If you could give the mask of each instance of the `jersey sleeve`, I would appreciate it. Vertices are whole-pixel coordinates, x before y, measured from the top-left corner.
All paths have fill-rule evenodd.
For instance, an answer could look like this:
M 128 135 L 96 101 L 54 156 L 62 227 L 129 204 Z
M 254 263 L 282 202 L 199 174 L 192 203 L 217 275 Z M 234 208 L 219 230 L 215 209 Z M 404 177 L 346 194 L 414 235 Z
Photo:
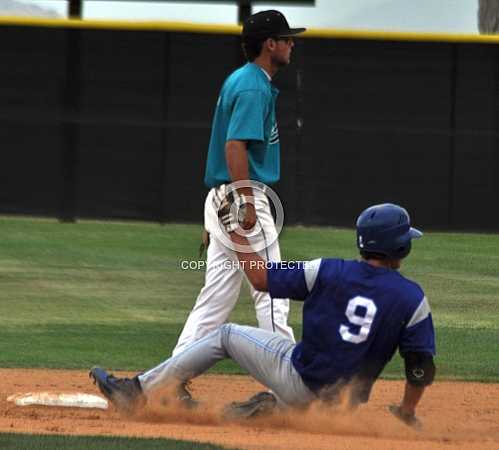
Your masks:
M 399 347 L 402 356 L 409 352 L 423 352 L 435 355 L 436 351 L 435 346 L 435 335 L 431 312 L 427 298 L 424 296 L 417 308 L 413 313 L 404 329 L 403 329 Z
M 267 268 L 267 276 L 268 290 L 272 298 L 291 298 L 297 300 L 305 300 L 313 288 L 317 278 L 321 263 L 319 259 L 307 262 L 274 262 Z
M 233 140 L 247 141 L 251 140 L 258 141 L 264 141 L 264 127 L 267 105 L 264 94 L 257 90 L 248 90 L 239 93 L 235 100 L 231 114 L 226 141 Z

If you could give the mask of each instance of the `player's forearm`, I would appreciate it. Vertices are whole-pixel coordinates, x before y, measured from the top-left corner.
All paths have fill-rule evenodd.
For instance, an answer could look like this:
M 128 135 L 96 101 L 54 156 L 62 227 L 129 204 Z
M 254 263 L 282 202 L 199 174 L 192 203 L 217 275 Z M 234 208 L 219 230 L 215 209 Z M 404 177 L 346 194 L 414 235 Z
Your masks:
M 226 159 L 229 173 L 233 182 L 244 181 L 249 180 L 248 158 L 246 142 L 234 140 L 226 142 Z M 257 221 L 253 188 L 247 183 L 243 183 L 243 186 L 238 186 L 237 191 L 239 195 L 244 196 L 246 208 L 245 216 L 243 220 L 240 224 L 243 229 L 248 230 L 253 229 Z
M 225 149 L 227 165 L 230 177 L 233 182 L 247 180 L 249 180 L 249 167 L 246 142 L 234 140 L 226 143 Z M 248 198 L 253 196 L 252 188 L 250 186 L 246 187 L 242 187 L 237 189 L 239 193 L 244 195 Z
M 249 168 L 247 151 L 247 147 L 245 141 L 231 140 L 226 143 L 225 148 L 225 153 L 228 170 L 231 177 L 232 181 L 247 180 L 249 177 Z
M 250 253 L 238 252 L 236 251 L 237 256 L 248 279 L 255 289 L 259 291 L 267 291 L 267 271 L 265 262 L 257 253 Z M 246 237 L 240 235 L 234 232 L 233 231 L 230 235 L 232 241 L 236 244 L 250 248 L 250 244 Z
M 423 395 L 425 388 L 424 386 L 417 386 L 406 381 L 404 396 L 401 403 L 400 408 L 403 413 L 408 415 L 415 414 L 415 411 L 418 404 Z

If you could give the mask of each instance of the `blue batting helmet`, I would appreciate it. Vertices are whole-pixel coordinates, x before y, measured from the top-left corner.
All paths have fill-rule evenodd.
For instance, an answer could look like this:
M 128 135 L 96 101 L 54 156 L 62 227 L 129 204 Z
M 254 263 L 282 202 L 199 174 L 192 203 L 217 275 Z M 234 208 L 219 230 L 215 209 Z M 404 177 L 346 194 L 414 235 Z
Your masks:
M 357 233 L 357 246 L 361 252 L 365 252 L 379 254 L 391 259 L 401 259 L 407 256 L 411 249 L 411 239 L 420 238 L 424 233 L 414 228 L 410 227 L 410 219 L 409 215 L 405 209 L 395 204 L 386 203 L 372 206 L 363 211 L 358 217 L 356 225 Z

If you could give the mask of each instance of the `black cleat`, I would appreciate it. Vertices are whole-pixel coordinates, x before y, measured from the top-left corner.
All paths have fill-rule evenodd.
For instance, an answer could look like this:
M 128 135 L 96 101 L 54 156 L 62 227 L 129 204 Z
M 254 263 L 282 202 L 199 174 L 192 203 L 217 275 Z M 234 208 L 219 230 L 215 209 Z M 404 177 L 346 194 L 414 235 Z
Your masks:
M 233 402 L 225 407 L 223 414 L 224 418 L 228 420 L 238 420 L 264 416 L 271 414 L 277 404 L 277 399 L 271 392 L 260 392 L 252 397 L 248 400 L 243 402 Z
M 146 398 L 142 391 L 139 380 L 135 377 L 131 379 L 127 378 L 119 378 L 107 373 L 103 368 L 95 367 L 90 370 L 89 377 L 92 378 L 102 394 L 120 411 L 129 414 L 133 413 L 146 404 Z

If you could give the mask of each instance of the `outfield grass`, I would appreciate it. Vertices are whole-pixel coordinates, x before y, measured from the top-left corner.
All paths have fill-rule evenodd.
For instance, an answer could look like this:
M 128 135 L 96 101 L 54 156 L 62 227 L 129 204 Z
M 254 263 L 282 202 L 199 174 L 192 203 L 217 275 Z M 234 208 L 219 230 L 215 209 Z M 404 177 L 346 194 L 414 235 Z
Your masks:
M 146 450 L 223 450 L 223 447 L 208 444 L 204 444 L 192 442 L 162 439 L 153 439 L 89 436 L 84 437 L 72 436 L 35 435 L 13 434 L 0 434 L 0 449 L 6 450 L 76 450 Z
M 115 369 L 143 370 L 157 363 L 169 355 L 203 281 L 203 271 L 181 270 L 181 260 L 196 260 L 201 226 L 171 224 L 163 226 L 155 224 L 81 221 L 75 224 L 60 224 L 54 220 L 0 217 L 0 367 L 39 367 L 84 369 L 96 364 Z M 424 238 L 414 244 L 414 250 L 404 265 L 402 272 L 422 284 L 431 302 L 437 332 L 439 378 L 490 381 L 499 381 L 499 359 L 497 355 L 499 336 L 499 235 L 427 233 Z M 283 255 L 288 260 L 304 260 L 323 256 L 356 257 L 354 232 L 346 229 L 287 227 L 280 238 Z M 256 324 L 254 310 L 246 287 L 230 320 L 247 324 Z M 293 301 L 290 322 L 299 338 L 301 331 L 301 304 Z M 398 357 L 383 373 L 386 378 L 401 378 L 402 372 Z M 233 363 L 221 363 L 214 369 L 218 372 L 240 372 Z

